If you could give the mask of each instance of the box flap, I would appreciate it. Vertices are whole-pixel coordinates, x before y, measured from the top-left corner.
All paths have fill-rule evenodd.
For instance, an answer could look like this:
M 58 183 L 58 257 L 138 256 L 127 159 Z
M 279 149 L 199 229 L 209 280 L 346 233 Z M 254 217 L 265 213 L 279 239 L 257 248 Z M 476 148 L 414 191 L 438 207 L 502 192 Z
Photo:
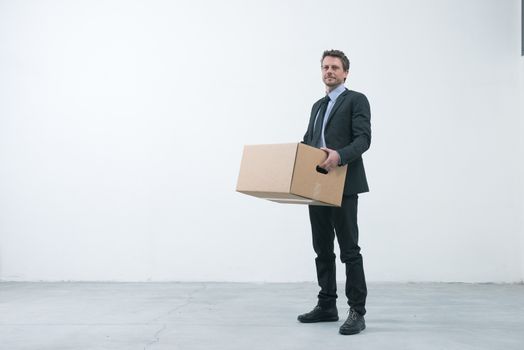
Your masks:
M 334 206 L 333 204 L 325 203 L 296 195 L 288 193 L 263 192 L 249 191 L 239 191 L 239 192 L 256 197 L 279 203 L 294 204 L 318 205 L 329 206 Z

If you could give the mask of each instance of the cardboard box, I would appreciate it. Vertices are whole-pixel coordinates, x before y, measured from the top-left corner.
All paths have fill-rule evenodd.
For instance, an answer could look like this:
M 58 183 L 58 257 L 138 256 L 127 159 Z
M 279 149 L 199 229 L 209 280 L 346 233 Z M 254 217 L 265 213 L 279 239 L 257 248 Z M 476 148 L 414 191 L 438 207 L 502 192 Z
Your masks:
M 319 172 L 318 166 L 328 157 L 325 151 L 300 143 L 288 143 L 290 144 L 245 145 L 236 190 L 242 193 L 277 202 L 316 205 L 337 206 L 341 205 L 347 166 L 338 167 L 326 174 Z

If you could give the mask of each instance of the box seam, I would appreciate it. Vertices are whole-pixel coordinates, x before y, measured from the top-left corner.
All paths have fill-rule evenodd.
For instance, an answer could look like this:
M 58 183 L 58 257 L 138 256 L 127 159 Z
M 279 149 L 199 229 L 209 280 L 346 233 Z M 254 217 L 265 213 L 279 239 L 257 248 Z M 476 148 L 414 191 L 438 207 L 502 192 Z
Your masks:
M 296 145 L 295 158 L 293 164 L 293 169 L 291 179 L 289 186 L 289 193 L 294 194 L 292 191 L 292 186 L 295 175 L 296 169 L 296 165 L 299 149 L 300 143 L 297 143 Z

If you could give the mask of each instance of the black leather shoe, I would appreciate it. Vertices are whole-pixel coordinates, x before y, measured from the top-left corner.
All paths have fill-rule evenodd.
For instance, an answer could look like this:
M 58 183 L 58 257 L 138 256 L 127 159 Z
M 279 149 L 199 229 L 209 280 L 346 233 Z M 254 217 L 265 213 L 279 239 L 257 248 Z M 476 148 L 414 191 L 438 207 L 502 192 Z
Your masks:
M 350 309 L 348 318 L 340 328 L 338 333 L 345 335 L 351 335 L 359 333 L 366 328 L 365 321 L 364 317 L 356 312 Z
M 330 322 L 339 320 L 337 308 L 335 307 L 330 308 L 326 309 L 321 307 L 317 305 L 313 310 L 307 313 L 298 316 L 298 321 L 302 323 Z

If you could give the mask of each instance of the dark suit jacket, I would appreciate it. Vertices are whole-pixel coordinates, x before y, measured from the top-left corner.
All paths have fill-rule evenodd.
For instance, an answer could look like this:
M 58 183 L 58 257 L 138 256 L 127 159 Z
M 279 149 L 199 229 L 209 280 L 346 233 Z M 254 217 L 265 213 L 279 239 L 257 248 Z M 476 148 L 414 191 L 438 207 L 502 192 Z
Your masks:
M 364 94 L 354 91 L 346 89 L 343 93 L 339 95 L 329 115 L 324 134 L 327 148 L 337 150 L 341 158 L 341 165 L 349 164 L 345 182 L 344 195 L 348 195 L 361 193 L 369 191 L 367 180 L 362 158 L 362 154 L 369 148 L 371 140 L 370 109 L 369 102 Z M 321 104 L 321 99 L 313 104 L 308 128 L 306 133 L 302 142 L 312 146 L 313 130 L 315 119 Z

